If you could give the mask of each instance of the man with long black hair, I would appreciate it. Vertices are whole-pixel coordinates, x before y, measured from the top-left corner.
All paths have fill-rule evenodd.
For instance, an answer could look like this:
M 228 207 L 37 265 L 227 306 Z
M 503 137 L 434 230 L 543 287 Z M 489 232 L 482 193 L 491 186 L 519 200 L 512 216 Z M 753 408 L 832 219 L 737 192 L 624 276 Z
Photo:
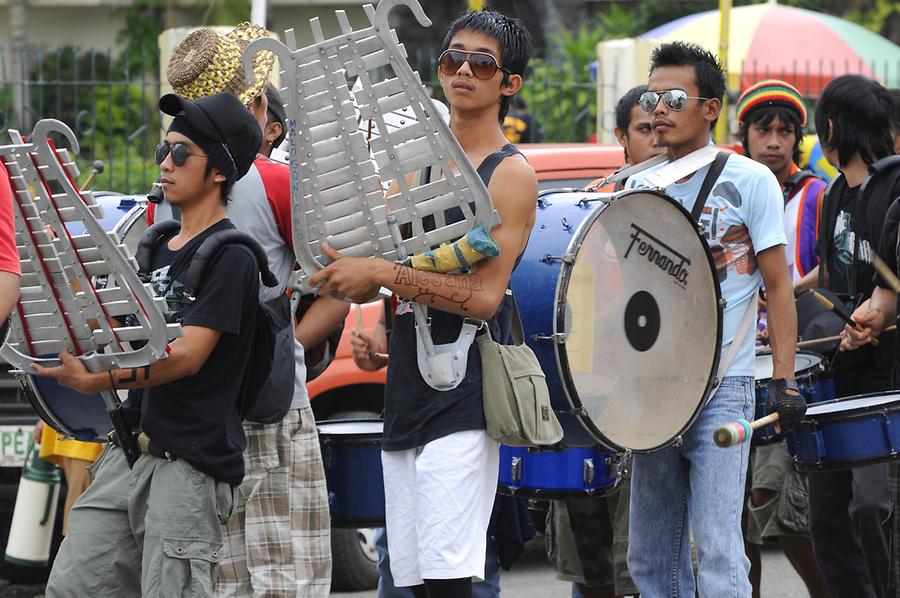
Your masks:
M 724 422 L 753 418 L 755 406 L 754 385 L 755 355 L 753 334 L 738 338 L 742 320 L 755 311 L 758 288 L 763 281 L 768 291 L 769 322 L 773 349 L 773 381 L 769 384 L 770 410 L 779 412 L 782 427 L 790 428 L 805 414 L 805 404 L 793 381 L 796 320 L 791 283 L 784 252 L 783 200 L 778 183 L 770 169 L 743 156 L 730 154 L 716 177 L 711 163 L 664 189 L 668 195 L 690 210 L 705 187 L 711 190 L 703 202 L 699 217 L 710 245 L 722 249 L 726 262 L 720 289 L 727 304 L 723 319 L 723 353 L 735 342 L 740 343 L 716 390 L 680 441 L 658 451 L 634 455 L 633 463 L 628 568 L 643 596 L 693 596 L 697 587 L 701 596 L 750 597 L 749 562 L 745 554 L 740 526 L 749 449 L 748 442 L 722 450 L 713 443 L 713 431 Z M 640 99 L 641 108 L 653 115 L 652 125 L 659 145 L 666 148 L 670 163 L 709 145 L 711 130 L 719 116 L 725 89 L 725 73 L 715 56 L 695 45 L 676 42 L 659 46 L 652 54 L 648 90 Z M 664 167 L 665 163 L 632 176 L 627 187 L 642 187 L 645 175 Z M 691 536 L 697 549 L 698 567 L 696 582 L 691 566 Z
M 878 161 L 895 153 L 890 128 L 894 105 L 890 92 L 876 81 L 857 75 L 844 75 L 833 80 L 823 92 L 816 109 L 815 123 L 825 158 L 841 171 L 824 198 L 819 239 L 821 282 L 842 299 L 848 311 L 858 306 L 852 317 L 871 331 L 857 338 L 858 351 L 839 353 L 831 364 L 837 397 L 842 397 L 890 390 L 894 355 L 895 333 L 882 333 L 888 313 L 894 314 L 895 300 L 887 282 L 874 280 L 873 253 L 877 248 L 881 256 L 896 267 L 897 209 L 888 210 L 900 193 L 898 179 L 877 171 L 864 186 Z M 883 463 L 830 472 L 809 473 L 811 531 L 815 553 L 832 596 L 889 596 L 889 545 L 888 523 L 893 509 L 888 486 L 888 464 Z M 881 333 L 878 346 L 862 341 Z M 849 338 L 843 348 L 852 348 Z
M 359 302 L 371 299 L 384 286 L 400 297 L 389 348 L 382 461 L 384 466 L 387 530 L 390 538 L 391 568 L 396 586 L 411 587 L 416 597 L 472 597 L 471 577 L 484 577 L 486 531 L 494 502 L 499 464 L 499 445 L 486 432 L 482 394 L 482 370 L 477 344 L 468 349 L 466 376 L 453 390 L 437 391 L 426 383 L 416 365 L 416 335 L 411 301 L 427 296 L 432 336 L 436 344 L 455 341 L 465 317 L 486 320 L 494 340 L 509 338 L 513 305 L 507 293 L 511 273 L 526 245 L 535 217 L 538 184 L 534 172 L 515 147 L 507 142 L 500 127 L 512 96 L 520 90 L 531 51 L 530 36 L 519 21 L 492 10 L 465 13 L 452 23 L 444 39 L 438 75 L 451 112 L 450 127 L 471 163 L 476 164 L 502 222 L 490 232 L 500 247 L 499 255 L 481 260 L 473 271 L 459 274 L 428 273 L 380 259 L 344 257 L 325 244 L 322 248 L 332 262 L 309 280 L 324 293 L 347 297 Z
M 740 128 L 739 134 L 746 156 L 765 165 L 772 171 L 782 188 L 784 196 L 786 251 L 788 266 L 795 285 L 818 264 L 816 245 L 819 208 L 826 183 L 809 171 L 800 170 L 795 163 L 807 118 L 807 113 L 800 92 L 790 84 L 777 80 L 764 80 L 747 88 L 737 101 L 736 112 Z M 751 452 L 749 473 L 750 493 L 746 507 L 747 527 L 745 538 L 748 557 L 752 560 L 750 573 L 755 595 L 759 595 L 761 572 L 760 546 L 767 540 L 777 540 L 794 568 L 803 580 L 811 596 L 825 596 L 827 592 L 822 574 L 815 560 L 809 535 L 808 514 L 808 490 L 806 475 L 793 468 L 785 440 L 755 447 Z M 761 299 L 760 308 L 765 309 L 765 302 Z

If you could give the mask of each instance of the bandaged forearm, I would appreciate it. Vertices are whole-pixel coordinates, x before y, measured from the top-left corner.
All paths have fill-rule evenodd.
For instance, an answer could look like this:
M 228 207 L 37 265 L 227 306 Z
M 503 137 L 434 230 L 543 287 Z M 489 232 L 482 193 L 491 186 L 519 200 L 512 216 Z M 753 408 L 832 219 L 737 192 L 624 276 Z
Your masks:
M 480 225 L 467 232 L 466 236 L 450 244 L 445 243 L 436 249 L 414 256 L 410 260 L 410 265 L 414 268 L 421 271 L 445 273 L 457 270 L 467 270 L 473 265 L 485 257 L 491 257 L 499 255 L 500 251 L 499 247 L 485 227 Z

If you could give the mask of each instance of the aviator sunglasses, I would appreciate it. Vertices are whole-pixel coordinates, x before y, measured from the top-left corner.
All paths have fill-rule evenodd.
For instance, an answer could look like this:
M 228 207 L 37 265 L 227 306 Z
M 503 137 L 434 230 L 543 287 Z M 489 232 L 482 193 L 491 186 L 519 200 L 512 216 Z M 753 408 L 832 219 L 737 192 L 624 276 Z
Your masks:
M 204 154 L 190 153 L 188 150 L 189 146 L 183 143 L 178 142 L 170 144 L 169 142 L 164 141 L 156 147 L 155 159 L 157 166 L 161 164 L 171 152 L 172 161 L 175 166 L 180 167 L 184 166 L 186 161 L 189 156 L 208 157 Z
M 507 74 L 511 73 L 500 65 L 496 58 L 490 54 L 483 52 L 471 52 L 447 49 L 443 52 L 438 59 L 439 69 L 444 75 L 449 76 L 456 74 L 464 62 L 468 62 L 470 70 L 476 78 L 487 80 L 491 79 L 496 73 L 498 69 Z
M 672 89 L 662 92 L 647 91 L 640 96 L 638 104 L 643 112 L 648 113 L 653 112 L 661 98 L 667 107 L 674 111 L 683 111 L 687 106 L 688 100 L 695 99 L 705 101 L 711 98 L 688 96 L 684 90 L 678 89 Z

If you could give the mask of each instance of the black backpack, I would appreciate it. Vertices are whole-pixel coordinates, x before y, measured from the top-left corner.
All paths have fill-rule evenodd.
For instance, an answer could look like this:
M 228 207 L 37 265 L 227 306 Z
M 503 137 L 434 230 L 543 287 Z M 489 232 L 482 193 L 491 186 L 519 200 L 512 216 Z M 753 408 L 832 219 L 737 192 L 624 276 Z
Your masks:
M 267 302 L 259 302 L 256 311 L 255 333 L 251 343 L 250 362 L 243 382 L 239 410 L 244 420 L 265 424 L 278 422 L 285 416 L 293 399 L 295 370 L 294 329 L 289 296 L 285 293 Z M 247 234 L 236 229 L 228 229 L 211 234 L 200 245 L 192 256 L 185 279 L 185 297 L 194 298 L 202 287 L 207 266 L 227 244 L 241 247 L 253 257 L 260 271 L 262 282 L 268 287 L 278 287 L 278 281 L 268 267 L 268 260 L 260 244 Z M 174 236 L 180 229 L 180 221 L 167 220 L 155 224 L 147 230 L 140 242 L 135 255 L 140 276 L 145 282 L 149 280 L 155 252 L 160 243 Z M 181 321 L 183 314 L 167 314 L 167 321 Z

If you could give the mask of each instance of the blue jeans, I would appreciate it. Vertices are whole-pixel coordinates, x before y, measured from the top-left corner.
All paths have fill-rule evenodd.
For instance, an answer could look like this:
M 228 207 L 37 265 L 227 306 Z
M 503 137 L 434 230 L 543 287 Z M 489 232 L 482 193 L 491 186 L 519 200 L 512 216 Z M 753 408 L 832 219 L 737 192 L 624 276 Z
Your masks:
M 382 528 L 376 532 L 375 545 L 378 556 L 378 569 L 380 575 L 376 594 L 377 598 L 414 598 L 412 592 L 407 588 L 398 588 L 394 587 L 392 575 L 390 569 L 390 559 L 388 549 L 386 529 Z M 473 598 L 498 598 L 500 594 L 500 567 L 494 540 L 488 536 L 485 569 L 485 580 L 473 584 Z
M 751 420 L 755 409 L 754 378 L 747 376 L 725 377 L 716 393 L 700 414 L 698 419 L 684 435 L 680 444 L 647 454 L 635 454 L 633 464 L 628 560 L 628 569 L 642 595 L 655 598 L 670 597 L 692 597 L 696 593 L 691 561 L 691 536 L 698 552 L 698 571 L 696 584 L 700 598 L 749 598 L 752 592 L 748 576 L 750 563 L 744 552 L 741 522 L 750 442 L 723 450 L 713 443 L 713 432 L 717 427 L 740 418 Z

